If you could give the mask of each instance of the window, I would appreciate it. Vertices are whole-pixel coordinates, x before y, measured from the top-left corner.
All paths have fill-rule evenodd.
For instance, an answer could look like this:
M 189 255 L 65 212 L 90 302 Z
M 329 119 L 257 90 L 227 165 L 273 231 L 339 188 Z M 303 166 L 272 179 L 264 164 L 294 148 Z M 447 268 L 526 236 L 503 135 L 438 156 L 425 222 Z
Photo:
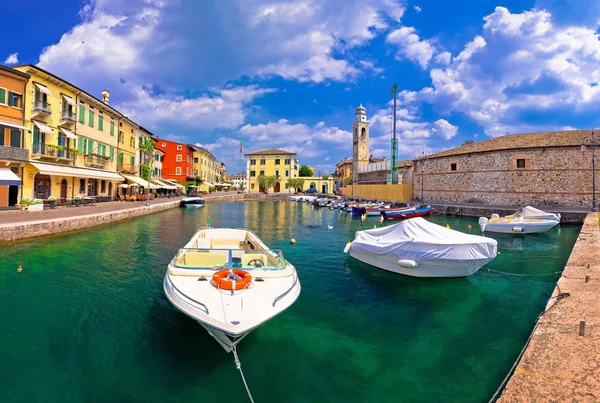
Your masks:
M 119 122 L 119 127 L 122 127 L 122 122 Z
M 182 150 L 182 145 L 178 145 L 177 148 L 178 151 Z
M 119 131 L 118 140 L 119 143 L 123 143 L 124 142 L 123 138 L 124 136 L 122 131 Z
M 250 165 L 256 165 L 256 159 L 251 159 L 250 161 Z
M 266 171 L 262 170 L 260 172 L 261 177 L 262 176 L 264 176 L 264 172 Z
M 106 182 L 107 181 L 103 180 L 101 182 L 101 193 L 105 193 L 106 191 Z
M 275 172 L 275 176 L 278 177 L 279 177 L 279 170 L 276 170 Z
M 286 182 L 285 187 L 286 190 L 287 188 L 288 190 L 289 186 Z
M 289 175 L 289 170 L 286 169 L 285 172 L 285 176 L 288 177 Z
M 280 165 L 280 159 L 278 158 L 276 159 L 275 160 L 275 165 Z
M 517 158 L 516 163 L 517 168 L 525 168 L 526 166 L 526 160 L 524 159 L 518 159 Z
M 159 159 L 159 155 L 157 154 L 155 154 L 155 161 L 157 161 L 158 163 Z
M 266 165 L 266 159 L 264 158 L 263 157 L 260 161 L 260 165 Z
M 253 170 L 251 170 L 250 173 L 250 177 L 254 177 L 256 176 L 256 172 Z
M 453 171 L 457 171 L 457 163 L 451 163 L 450 166 L 450 170 Z
M 285 159 L 285 165 L 289 165 L 290 163 L 290 159 Z
M 135 139 L 134 137 L 130 137 L 130 148 L 135 148 Z
M 251 184 L 251 189 L 254 189 L 255 187 L 254 183 Z
M 99 114 L 98 119 L 98 129 L 99 131 L 103 131 L 103 115 L 101 114 Z
M 85 179 L 80 179 L 79 184 L 79 193 L 85 193 L 86 187 Z
M 110 135 L 113 136 L 114 136 L 115 128 L 114 120 L 113 122 L 111 119 L 110 126 Z
M 164 141 L 162 144 L 162 147 L 166 147 L 166 143 Z
M 135 158 L 134 156 L 130 156 L 130 165 L 133 167 L 135 164 Z
M 114 151 L 115 151 L 113 147 L 114 146 L 110 146 L 110 161 L 114 161 Z
M 0 88 L 0 104 L 5 105 L 6 105 L 6 89 L 4 88 Z
M 22 96 L 23 95 L 12 92 L 8 92 L 8 105 L 17 108 L 21 108 Z
M 177 154 L 176 157 L 176 162 L 182 162 L 182 156 L 181 154 Z
M 93 128 L 94 126 L 94 111 L 90 109 L 88 113 L 88 122 L 89 126 Z
M 198 158 L 195 157 L 194 159 L 194 163 L 197 164 L 198 162 Z
M 181 175 L 181 167 L 176 167 L 176 175 Z

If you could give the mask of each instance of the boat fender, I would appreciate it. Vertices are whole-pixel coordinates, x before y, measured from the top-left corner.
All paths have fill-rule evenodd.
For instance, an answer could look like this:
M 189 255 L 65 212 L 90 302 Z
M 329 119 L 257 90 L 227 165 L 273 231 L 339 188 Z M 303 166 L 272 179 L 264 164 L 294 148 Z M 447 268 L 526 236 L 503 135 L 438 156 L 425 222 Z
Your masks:
M 347 254 L 349 250 L 352 243 L 350 240 L 346 245 L 344 249 L 344 253 Z
M 484 232 L 486 227 L 489 220 L 485 217 L 480 217 L 478 222 L 482 232 Z
M 522 227 L 513 227 L 512 230 L 512 232 L 520 233 L 524 232 L 524 228 Z
M 399 260 L 398 261 L 398 265 L 403 266 L 401 267 L 413 268 L 418 266 L 418 264 L 416 261 L 412 260 L 405 259 L 401 259 Z

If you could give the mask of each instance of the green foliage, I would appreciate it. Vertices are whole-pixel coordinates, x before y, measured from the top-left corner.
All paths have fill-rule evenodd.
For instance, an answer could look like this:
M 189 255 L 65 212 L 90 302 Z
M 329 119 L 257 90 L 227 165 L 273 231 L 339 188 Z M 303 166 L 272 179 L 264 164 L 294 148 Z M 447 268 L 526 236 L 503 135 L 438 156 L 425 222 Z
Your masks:
M 301 178 L 296 178 L 296 184 L 295 188 L 300 191 L 302 191 L 305 181 L 305 179 Z
M 302 165 L 300 168 L 299 172 L 299 176 L 302 177 L 310 177 L 313 175 L 313 171 L 310 167 L 306 165 Z
M 268 189 L 266 187 L 267 180 L 267 177 L 264 175 L 259 175 L 257 179 L 259 187 L 260 188 Z
M 352 183 L 352 179 L 351 177 L 348 177 L 344 178 L 343 182 L 345 186 L 351 185 Z
M 269 189 L 274 187 L 278 181 L 278 180 L 277 176 L 268 176 L 266 182 L 266 188 Z
M 322 175 L 322 179 L 326 180 L 329 179 L 328 175 Z
M 38 198 L 34 199 L 33 200 L 31 203 L 32 205 L 36 205 L 43 204 L 43 200 L 41 199 L 36 199 Z
M 77 194 L 72 198 L 75 200 L 83 200 L 83 195 L 81 194 Z
M 58 199 L 56 197 L 51 195 L 52 196 L 50 196 L 46 199 L 50 202 L 54 202 Z
M 20 204 L 29 206 L 30 205 L 32 204 L 33 200 L 28 198 L 25 198 L 21 200 Z
M 147 181 L 149 176 L 150 171 L 150 167 L 148 165 L 144 164 L 140 165 L 140 177 L 145 180 Z

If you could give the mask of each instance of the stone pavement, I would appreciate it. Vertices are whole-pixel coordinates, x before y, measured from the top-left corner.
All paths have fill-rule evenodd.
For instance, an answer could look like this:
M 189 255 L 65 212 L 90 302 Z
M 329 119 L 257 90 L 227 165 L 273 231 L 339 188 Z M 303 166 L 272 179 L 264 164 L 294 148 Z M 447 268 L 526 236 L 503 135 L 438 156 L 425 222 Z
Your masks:
M 562 275 L 553 294 L 537 324 L 527 347 L 498 402 L 506 403 L 523 402 L 600 402 L 600 227 L 597 213 L 589 213 Z

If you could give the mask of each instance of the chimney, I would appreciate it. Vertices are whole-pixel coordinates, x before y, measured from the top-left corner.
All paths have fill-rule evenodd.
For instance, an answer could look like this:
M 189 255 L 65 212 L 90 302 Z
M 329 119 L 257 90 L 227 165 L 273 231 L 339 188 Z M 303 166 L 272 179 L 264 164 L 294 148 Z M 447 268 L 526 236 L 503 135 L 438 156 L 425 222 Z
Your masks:
M 110 92 L 107 90 L 103 90 L 101 94 L 102 94 L 102 102 L 108 105 L 109 103 Z

